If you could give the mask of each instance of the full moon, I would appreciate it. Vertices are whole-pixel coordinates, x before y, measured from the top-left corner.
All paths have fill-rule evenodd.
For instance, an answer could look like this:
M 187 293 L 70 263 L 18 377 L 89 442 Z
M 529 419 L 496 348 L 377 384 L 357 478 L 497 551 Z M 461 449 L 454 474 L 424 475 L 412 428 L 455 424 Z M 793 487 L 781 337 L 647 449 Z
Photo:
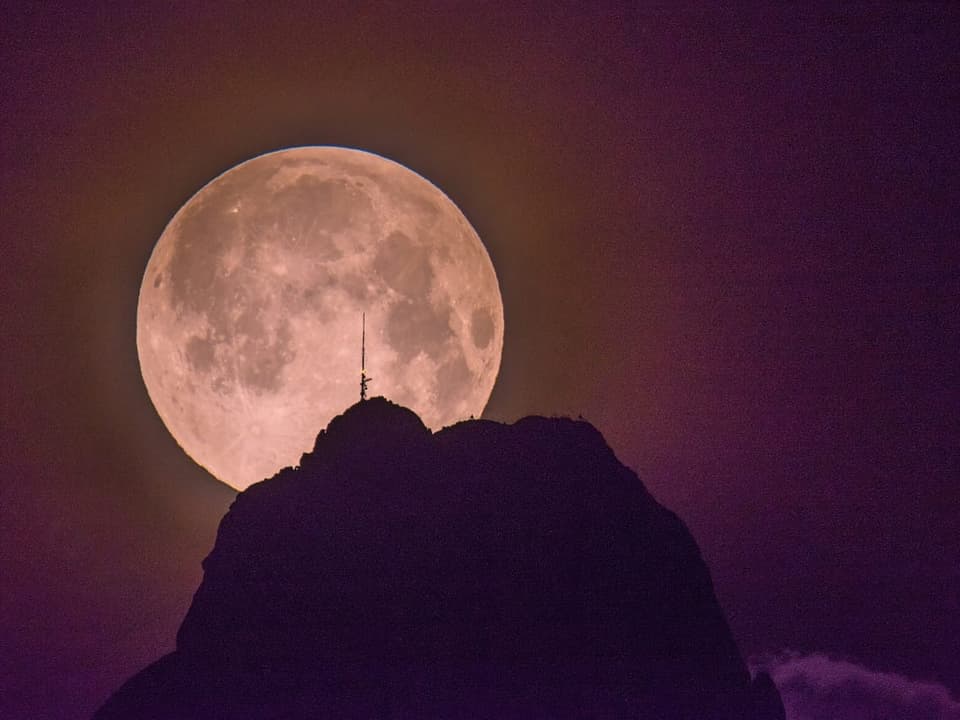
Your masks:
M 230 169 L 204 186 L 179 210 L 161 234 L 147 265 L 140 290 L 137 319 L 137 348 L 146 389 L 163 422 L 186 453 L 222 481 L 240 490 L 296 463 L 331 419 L 360 399 L 361 315 L 366 313 L 366 353 L 371 395 L 382 395 L 415 411 L 433 430 L 483 412 L 498 373 L 503 343 L 503 307 L 494 267 L 476 232 L 449 198 L 423 177 L 393 161 L 362 151 L 336 147 L 301 147 L 265 154 Z

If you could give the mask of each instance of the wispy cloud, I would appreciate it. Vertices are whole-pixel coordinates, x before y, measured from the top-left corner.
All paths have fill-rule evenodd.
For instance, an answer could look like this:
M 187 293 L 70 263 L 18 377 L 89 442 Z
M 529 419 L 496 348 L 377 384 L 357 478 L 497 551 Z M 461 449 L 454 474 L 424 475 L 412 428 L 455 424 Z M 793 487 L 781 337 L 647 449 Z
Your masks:
M 750 659 L 754 669 L 768 671 L 780 691 L 786 711 L 787 720 L 960 720 L 960 705 L 945 687 L 936 683 L 913 680 L 897 674 L 875 671 L 850 661 L 837 659 L 818 653 L 805 655 L 793 652 L 782 653 Z

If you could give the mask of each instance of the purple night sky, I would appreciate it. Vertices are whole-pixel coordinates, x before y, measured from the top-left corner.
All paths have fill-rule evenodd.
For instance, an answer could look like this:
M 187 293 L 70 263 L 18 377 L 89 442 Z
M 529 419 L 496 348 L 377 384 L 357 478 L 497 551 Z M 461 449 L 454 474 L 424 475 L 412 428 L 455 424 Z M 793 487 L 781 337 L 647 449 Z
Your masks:
M 827 717 L 833 701 L 905 718 L 960 718 L 960 423 L 958 419 L 960 321 L 960 9 L 949 3 L 827 5 L 746 3 L 733 8 L 551 3 L 507 10 L 494 3 L 139 3 L 107 5 L 7 3 L 0 13 L 0 146 L 3 429 L 0 441 L 0 717 L 86 717 L 127 677 L 170 648 L 232 492 L 184 456 L 154 411 L 140 377 L 134 340 L 137 295 L 145 263 L 166 222 L 199 187 L 234 164 L 269 150 L 310 144 L 354 146 L 392 158 L 430 179 L 458 204 L 485 242 L 501 282 L 506 323 L 503 365 L 484 417 L 508 422 L 528 414 L 584 416 L 661 502 L 681 515 L 700 544 L 741 652 L 772 669 L 795 719 Z M 833 681 L 844 681 L 848 697 L 826 701 Z

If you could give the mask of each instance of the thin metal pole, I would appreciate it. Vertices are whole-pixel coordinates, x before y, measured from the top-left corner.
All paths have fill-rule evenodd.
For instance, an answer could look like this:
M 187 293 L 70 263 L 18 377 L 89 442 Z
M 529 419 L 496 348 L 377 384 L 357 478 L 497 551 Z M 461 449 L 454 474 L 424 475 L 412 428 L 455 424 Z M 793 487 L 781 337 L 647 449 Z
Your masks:
M 367 384 L 367 380 L 365 372 L 365 311 L 362 315 L 362 333 L 361 356 L 361 370 L 360 397 L 361 401 L 366 400 Z

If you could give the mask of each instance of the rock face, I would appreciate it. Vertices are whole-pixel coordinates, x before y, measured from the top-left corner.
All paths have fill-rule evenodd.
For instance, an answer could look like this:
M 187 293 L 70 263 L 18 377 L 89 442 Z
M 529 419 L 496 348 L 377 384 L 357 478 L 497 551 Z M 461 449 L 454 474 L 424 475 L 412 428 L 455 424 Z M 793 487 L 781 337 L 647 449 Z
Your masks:
M 751 679 L 732 638 L 695 542 L 680 520 L 651 497 L 633 472 L 621 464 L 591 424 L 531 416 L 511 425 L 469 420 L 431 435 L 413 412 L 377 398 L 356 405 L 332 421 L 300 463 L 241 493 L 221 523 L 215 547 L 204 563 L 205 576 L 177 636 L 177 649 L 127 681 L 96 714 L 96 720 L 304 719 L 517 720 L 600 718 L 660 718 L 674 720 L 783 720 L 783 706 L 769 677 Z

